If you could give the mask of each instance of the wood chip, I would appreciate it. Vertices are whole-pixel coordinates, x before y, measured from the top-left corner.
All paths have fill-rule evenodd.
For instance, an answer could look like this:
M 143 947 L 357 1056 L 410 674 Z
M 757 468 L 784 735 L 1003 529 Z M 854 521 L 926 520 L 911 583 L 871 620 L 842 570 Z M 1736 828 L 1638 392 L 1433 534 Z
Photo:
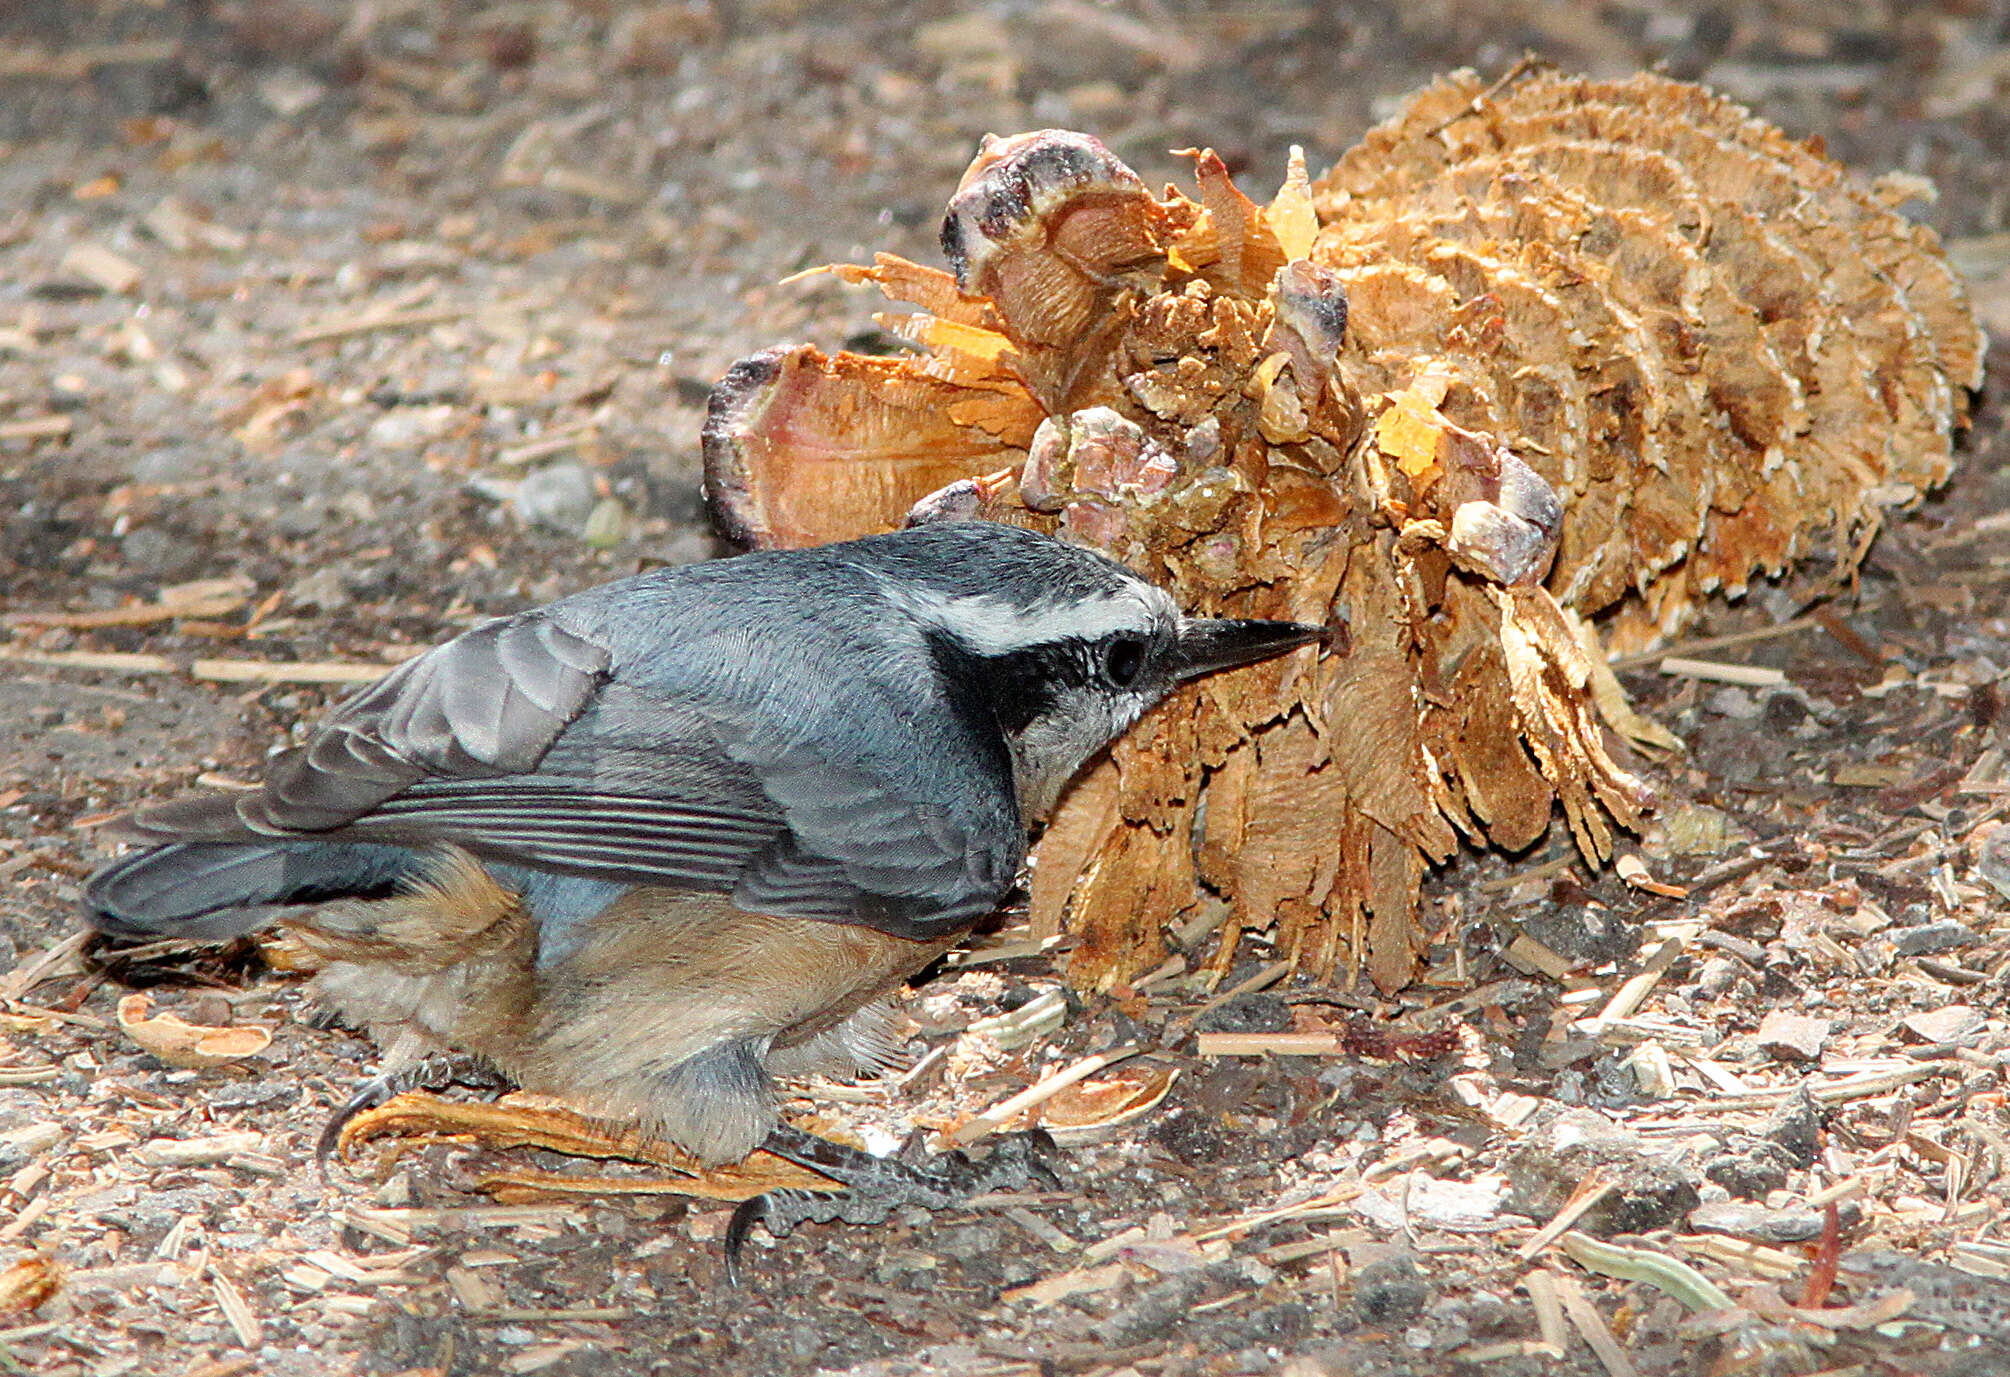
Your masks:
M 538 1372 L 562 1362 L 573 1354 L 595 1346 L 585 1340 L 565 1340 L 527 1348 L 507 1358 L 502 1365 L 506 1372 L 519 1375 Z
M 54 414 L 13 419 L 0 423 L 0 441 L 15 440 L 56 439 L 68 436 L 74 428 L 74 420 L 70 415 Z
M 178 1217 L 154 1247 L 151 1255 L 154 1259 L 171 1261 L 177 1258 L 199 1226 L 194 1216 L 185 1214 Z
M 461 1254 L 458 1260 L 459 1265 L 467 1267 L 487 1267 L 512 1265 L 522 1261 L 521 1254 L 495 1249 L 471 1249 Z
M 66 80 L 86 78 L 98 67 L 121 65 L 153 65 L 173 59 L 181 49 L 179 43 L 172 39 L 77 45 L 53 53 L 36 47 L 10 45 L 0 51 L 0 76 Z
M 967 1146 L 1003 1129 L 1023 1114 L 1080 1081 L 1145 1050 L 1144 1044 L 1136 1044 L 1089 1056 L 1062 1071 L 1054 1073 L 1028 1089 L 987 1110 L 951 1131 L 937 1135 L 936 1144 L 942 1147 Z
M 1949 1005 L 1907 1016 L 1901 1023 L 1901 1028 L 1910 1037 L 1929 1044 L 1950 1043 L 1981 1031 L 1987 1023 L 1982 1011 L 1966 1005 Z
M 239 1377 L 243 1374 L 254 1372 L 260 1365 L 260 1360 L 254 1355 L 245 1354 L 216 1360 L 200 1364 L 187 1370 L 182 1377 Z
M 16 1216 L 0 1229 L 0 1243 L 11 1243 L 23 1237 L 49 1212 L 53 1204 L 51 1197 L 46 1195 L 37 1197 L 20 1210 Z
M 292 1165 L 282 1159 L 263 1153 L 237 1153 L 225 1159 L 223 1166 L 252 1175 L 276 1179 L 284 1178 L 292 1173 Z
M 1686 1063 L 1712 1083 L 1721 1092 L 1732 1095 L 1743 1095 L 1751 1093 L 1750 1087 L 1728 1068 L 1710 1058 L 1687 1053 L 1683 1058 Z
M 253 1024 L 218 1027 L 192 1024 L 170 1013 L 150 1016 L 151 998 L 142 992 L 122 997 L 117 1006 L 118 1028 L 134 1043 L 169 1066 L 184 1068 L 205 1068 L 224 1065 L 264 1051 L 272 1041 L 271 1031 Z
M 9 1148 L 16 1160 L 37 1155 L 62 1141 L 68 1131 L 60 1122 L 39 1122 L 0 1132 L 0 1145 Z
M 243 1294 L 222 1272 L 212 1267 L 210 1271 L 211 1289 L 219 1307 L 242 1347 L 253 1350 L 260 1348 L 263 1342 L 262 1326 Z
M 1559 1362 L 1566 1355 L 1566 1336 L 1564 1315 L 1557 1289 L 1558 1275 L 1545 1269 L 1537 1269 L 1525 1275 L 1522 1284 L 1529 1294 L 1537 1319 L 1543 1355 Z
M 199 248 L 238 253 L 248 246 L 249 237 L 241 231 L 213 223 L 176 197 L 170 195 L 162 199 L 143 218 L 144 225 L 168 247 L 178 252 Z
M 217 1165 L 236 1154 L 256 1151 L 263 1146 L 263 1136 L 253 1130 L 220 1134 L 206 1138 L 182 1140 L 156 1139 L 137 1148 L 132 1156 L 147 1166 L 160 1168 Z
M 1796 1014 L 1788 1010 L 1773 1009 L 1764 1016 L 1755 1037 L 1760 1050 L 1778 1059 L 1804 1063 L 1818 1062 L 1832 1026 L 1830 1020 Z
M 496 1283 L 476 1272 L 460 1266 L 448 1266 L 444 1272 L 444 1280 L 463 1308 L 471 1312 L 479 1312 L 493 1309 L 499 1306 L 504 1298 L 504 1292 Z
M 1559 981 L 1574 970 L 1580 963 L 1565 956 L 1525 933 L 1521 933 L 1501 953 L 1502 959 L 1525 974 L 1540 974 Z
M 107 292 L 122 295 L 136 290 L 143 279 L 142 271 L 136 264 L 100 244 L 87 241 L 72 246 L 61 259 L 59 270 L 85 279 Z
M 1675 1239 L 1674 1243 L 1690 1254 L 1710 1259 L 1740 1275 L 1746 1275 L 1768 1280 L 1784 1280 L 1801 1275 L 1806 1269 L 1806 1261 L 1803 1256 L 1765 1245 L 1721 1235 L 1685 1235 Z
M 1777 687 L 1789 682 L 1784 672 L 1775 668 L 1741 665 L 1679 657 L 1663 657 L 1658 664 L 1659 672 L 1665 675 L 1752 687 Z
M 1623 671 L 1650 667 L 1670 658 L 1670 650 L 1682 652 L 1673 658 L 1679 660 L 1705 652 L 1727 649 L 1792 635 L 1816 628 L 1819 624 L 1812 616 L 1803 616 L 1769 626 L 1681 642 L 1672 647 L 1616 657 L 1609 662 L 1614 670 Z
M 298 1261 L 332 1276 L 360 1285 L 371 1286 L 393 1283 L 416 1282 L 424 1278 L 404 1270 L 411 1264 L 433 1253 L 433 1248 L 421 1244 L 390 1253 L 352 1256 L 331 1250 L 316 1250 L 303 1254 Z
M 1869 1098 L 1939 1076 L 1964 1074 L 1959 1061 L 1935 1061 L 1928 1063 L 1888 1070 L 1864 1071 L 1832 1081 L 1804 1086 L 1817 1103 L 1834 1104 Z M 1781 1087 L 1716 1098 L 1712 1103 L 1718 1109 L 1767 1108 L 1796 1093 L 1802 1087 Z
M 455 306 L 436 306 L 402 310 L 371 310 L 330 318 L 304 326 L 295 332 L 292 339 L 297 345 L 381 331 L 416 328 L 459 320 L 468 314 L 467 308 Z
M 94 629 L 123 626 L 142 626 L 187 617 L 221 617 L 242 608 L 248 599 L 242 594 L 224 594 L 175 601 L 75 612 L 12 612 L 0 617 L 0 622 L 8 625 L 57 626 L 75 629 Z
M 1587 1296 L 1576 1277 L 1558 1275 L 1556 1282 L 1559 1299 L 1566 1315 L 1611 1377 L 1638 1377 L 1638 1372 L 1604 1320 Z
M 1109 1263 L 1100 1266 L 1076 1269 L 1002 1292 L 1001 1299 L 1011 1303 L 1028 1303 L 1037 1308 L 1046 1308 L 1074 1296 L 1101 1292 L 1123 1284 L 1130 1274 L 1122 1263 Z
M 1512 1091 L 1503 1091 L 1487 1106 L 1486 1113 L 1499 1127 L 1509 1130 L 1515 1130 L 1545 1103 L 1536 1097 Z
M 1082 1246 L 1080 1241 L 1067 1234 L 1040 1216 L 1021 1206 L 1011 1206 L 1002 1211 L 1006 1217 L 1040 1243 L 1057 1252 L 1065 1253 L 1079 1250 Z
M 180 1269 L 171 1262 L 149 1262 L 136 1264 L 115 1265 L 72 1272 L 65 1279 L 70 1291 L 129 1291 L 142 1287 L 179 1285 L 183 1275 Z
M 1863 763 L 1838 766 L 1830 775 L 1830 782 L 1837 787 L 1846 787 L 1883 790 L 1902 786 L 1912 782 L 1913 770 L 1902 766 Z
M 1647 958 L 1641 971 L 1623 983 L 1598 1015 L 1574 1025 L 1589 1037 L 1599 1037 L 1613 1021 L 1626 1018 L 1633 1014 L 1702 928 L 1700 923 L 1681 924 L 1671 929 L 1672 935 Z
M 1659 1042 L 1647 1041 L 1635 1047 L 1624 1063 L 1633 1071 L 1637 1087 L 1643 1097 L 1651 1100 L 1666 1099 L 1674 1094 L 1675 1086 L 1671 1060 L 1666 1049 Z
M 1517 1249 L 1517 1255 L 1524 1261 L 1533 1259 L 1574 1225 L 1576 1221 L 1615 1190 L 1618 1184 L 1607 1177 L 1602 1169 L 1595 1171 L 1580 1183 L 1569 1199 L 1547 1223 Z
M 213 659 L 199 659 L 185 665 L 162 655 L 128 652 L 43 652 L 0 646 L 0 660 L 57 668 L 138 675 L 186 673 L 194 679 L 228 683 L 346 684 L 374 682 L 395 667 L 394 663 L 286 662 Z
M 1955 1242 L 1950 1249 L 1948 1260 L 1950 1265 L 1970 1274 L 1998 1281 L 2010 1282 L 2010 1246 L 1977 1241 Z
M 590 421 L 556 430 L 537 439 L 501 450 L 496 454 L 494 462 L 501 467 L 516 467 L 572 450 L 584 444 L 591 444 L 597 436 L 597 427 Z
M 583 1220 L 578 1210 L 570 1206 L 548 1206 L 473 1205 L 464 1207 L 432 1208 L 391 1208 L 355 1207 L 343 1213 L 344 1224 L 390 1240 L 409 1242 L 417 1229 L 458 1229 L 577 1225 Z
M 1368 1189 L 1364 1182 L 1346 1181 L 1335 1185 L 1323 1192 L 1292 1204 L 1275 1207 L 1207 1228 L 1189 1235 L 1194 1241 L 1203 1243 L 1244 1233 L 1253 1229 L 1288 1220 L 1301 1220 L 1336 1212 Z
M 1340 1034 L 1316 1033 L 1201 1033 L 1196 1035 L 1196 1050 L 1199 1056 L 1338 1056 L 1344 1051 L 1344 1040 Z
M 1059 990 L 1048 990 L 1018 1008 L 973 1022 L 967 1031 L 988 1037 L 1002 1049 L 1009 1051 L 1041 1040 L 1060 1028 L 1066 1022 L 1067 1000 Z
M 58 1080 L 60 1073 L 59 1068 L 49 1066 L 45 1067 L 11 1068 L 0 1068 L 0 1087 L 45 1084 Z

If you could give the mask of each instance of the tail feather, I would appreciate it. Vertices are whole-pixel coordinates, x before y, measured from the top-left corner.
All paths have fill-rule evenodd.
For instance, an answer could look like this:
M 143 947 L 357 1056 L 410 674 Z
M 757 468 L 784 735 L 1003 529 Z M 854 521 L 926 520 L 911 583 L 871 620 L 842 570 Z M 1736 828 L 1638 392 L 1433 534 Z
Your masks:
M 194 841 L 155 846 L 104 866 L 87 881 L 81 901 L 88 921 L 100 932 L 122 937 L 172 937 L 219 941 L 260 927 L 279 906 L 383 892 L 419 870 L 419 856 L 403 847 L 346 842 L 262 841 L 251 842 Z

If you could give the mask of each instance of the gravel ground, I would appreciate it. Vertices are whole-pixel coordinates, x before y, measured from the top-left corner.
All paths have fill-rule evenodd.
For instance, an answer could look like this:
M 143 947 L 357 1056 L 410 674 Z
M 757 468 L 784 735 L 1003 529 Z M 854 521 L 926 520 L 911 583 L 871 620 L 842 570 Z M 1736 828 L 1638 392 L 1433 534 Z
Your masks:
M 1002 1099 L 1053 1065 L 1133 1042 L 1178 1079 L 1163 1105 L 1110 1141 L 1064 1152 L 1064 1188 L 872 1230 L 811 1226 L 756 1252 L 741 1290 L 722 1281 L 719 1207 L 660 1196 L 492 1204 L 477 1179 L 500 1168 L 581 1169 L 553 1153 L 437 1141 L 366 1147 L 323 1182 L 310 1165 L 320 1121 L 369 1063 L 362 1041 L 315 1025 L 296 982 L 231 957 L 184 962 L 155 1000 L 193 1022 L 269 1028 L 268 1050 L 214 1069 L 168 1069 L 114 1026 L 121 989 L 63 956 L 95 821 L 143 799 L 247 775 L 339 688 L 248 665 L 386 664 L 467 624 L 644 567 L 722 553 L 703 521 L 695 442 L 708 386 L 735 357 L 783 340 L 876 348 L 875 297 L 788 273 L 886 250 L 934 263 L 936 217 L 981 134 L 1060 124 L 1096 132 L 1151 182 L 1184 175 L 1169 149 L 1212 144 L 1261 200 L 1296 142 L 1319 170 L 1404 92 L 1454 65 L 1500 71 L 1526 48 L 1598 76 L 1654 65 L 1711 82 L 1864 172 L 1915 171 L 1940 189 L 1918 212 L 1948 238 L 1996 335 L 2010 331 L 2010 6 L 1832 6 L 1207 4 L 416 3 L 412 0 L 17 0 L 0 18 L 0 635 L 0 969 L 0 1268 L 0 1364 L 48 1374 L 451 1372 L 1352 1373 L 1715 1371 L 2010 1371 L 2010 1255 L 2003 1218 L 2010 870 L 1998 677 L 2010 660 L 2010 486 L 1997 361 L 1953 489 L 1884 535 L 1859 588 L 1820 624 L 1707 653 L 1787 673 L 1777 690 L 1629 675 L 1641 703 L 1689 740 L 1686 760 L 1651 767 L 1665 803 L 1644 860 L 1692 896 L 1665 900 L 1575 868 L 1562 838 L 1524 858 L 1467 857 L 1433 884 L 1449 940 L 1431 982 L 1398 1004 L 1275 986 L 1252 961 L 1229 1002 L 1176 982 L 1124 1003 L 1075 1006 L 1052 1037 L 1012 1049 L 968 1025 L 1058 987 L 1044 959 L 1001 960 L 927 985 L 913 1004 L 923 1045 L 948 1049 L 911 1084 L 818 1107 L 889 1136 Z M 1518 1252 L 1601 1162 L 1617 1182 L 1581 1223 L 1702 1268 L 1741 1308 L 1689 1319 L 1666 1285 Z M 1192 1031 L 1299 1032 L 1432 1007 L 1462 1029 L 1452 1053 L 1202 1059 Z M 1752 1283 L 1798 1298 L 1825 1196 L 1836 1199 L 1846 1257 L 1834 1305 L 1913 1297 L 1899 1319 L 1796 1328 Z M 1696 634 L 1766 628 L 1812 593 L 1798 586 L 1764 593 Z M 1643 971 L 1659 981 L 1627 1017 L 1584 1025 Z

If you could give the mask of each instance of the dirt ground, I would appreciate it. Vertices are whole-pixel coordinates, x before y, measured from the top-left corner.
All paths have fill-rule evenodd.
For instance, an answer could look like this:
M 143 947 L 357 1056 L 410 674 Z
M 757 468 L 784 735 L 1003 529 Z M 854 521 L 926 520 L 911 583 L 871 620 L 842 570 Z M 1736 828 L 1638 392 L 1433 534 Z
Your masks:
M 1526 49 L 1605 77 L 1653 65 L 1715 85 L 1865 173 L 1912 171 L 1939 188 L 1916 212 L 1946 238 L 1997 338 L 2010 333 L 2010 4 L 1368 4 L 667 2 L 612 0 L 16 0 L 0 9 L 0 915 L 0 1277 L 0 1367 L 44 1374 L 455 1372 L 1255 1373 L 2010 1372 L 2010 921 L 2009 749 L 1999 681 L 2010 654 L 2010 457 L 1997 356 L 1952 488 L 1887 529 L 1853 590 L 1794 583 L 1716 611 L 1688 652 L 1754 670 L 1742 684 L 1628 669 L 1636 702 L 1686 739 L 1686 758 L 1646 764 L 1663 804 L 1637 854 L 1670 898 L 1582 869 L 1560 835 L 1523 858 L 1470 855 L 1432 882 L 1443 938 L 1429 982 L 1398 1001 L 1272 984 L 1260 950 L 1220 994 L 1176 978 L 1119 1007 L 1068 1002 L 1058 1031 L 1012 1047 L 972 1023 L 1059 989 L 1045 957 L 998 959 L 939 977 L 913 1001 L 922 1048 L 947 1049 L 895 1088 L 809 1088 L 821 1112 L 884 1139 L 988 1105 L 1089 1054 L 1142 1043 L 1141 1078 L 1179 1071 L 1166 1101 L 1104 1142 L 1062 1149 L 1062 1187 L 872 1229 L 813 1225 L 754 1248 L 740 1289 L 722 1278 L 722 1207 L 660 1195 L 496 1202 L 477 1181 L 501 1169 L 585 1170 L 554 1153 L 443 1141 L 371 1142 L 321 1180 L 311 1162 L 321 1122 L 370 1065 L 360 1038 L 318 1026 L 296 980 L 237 960 L 187 960 L 150 994 L 188 1021 L 268 1029 L 269 1049 L 213 1068 L 171 1069 L 115 1026 L 121 989 L 65 946 L 98 822 L 140 800 L 246 777 L 350 679 L 466 626 L 638 568 L 725 553 L 704 523 L 696 443 L 708 386 L 734 358 L 781 341 L 882 348 L 872 297 L 790 272 L 886 250 L 934 263 L 937 216 L 980 135 L 1059 124 L 1095 132 L 1152 182 L 1183 175 L 1169 149 L 1212 144 L 1260 200 L 1300 143 L 1317 171 L 1405 92 L 1455 65 L 1501 71 Z M 1203 1058 L 1194 1031 L 1279 1032 L 1319 1002 L 1459 1031 L 1449 1055 Z M 1823 1316 L 1795 1312 L 1831 1203 L 1844 1256 Z M 1575 1193 L 1581 1232 L 1634 1248 L 1630 1264 L 1549 1246 Z

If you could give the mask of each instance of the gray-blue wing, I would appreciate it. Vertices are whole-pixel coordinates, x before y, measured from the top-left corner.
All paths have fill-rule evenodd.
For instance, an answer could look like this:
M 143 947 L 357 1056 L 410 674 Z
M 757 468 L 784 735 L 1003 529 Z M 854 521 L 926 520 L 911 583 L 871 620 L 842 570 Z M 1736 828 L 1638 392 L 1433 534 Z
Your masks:
M 886 779 L 860 763 L 832 764 L 815 741 L 775 739 L 738 730 L 723 715 L 611 683 L 551 747 L 534 773 L 493 779 L 428 779 L 387 800 L 343 830 L 352 836 L 412 843 L 445 839 L 492 858 L 620 880 L 729 892 L 748 911 L 864 924 L 904 936 L 922 937 L 964 926 L 999 906 L 1016 877 L 1025 844 L 1016 814 L 1000 809 L 976 828 L 916 792 L 913 780 Z
M 235 800 L 234 816 L 172 804 L 140 814 L 133 831 L 152 842 L 308 834 L 420 846 L 450 842 L 489 858 L 622 881 L 730 892 L 749 910 L 866 924 L 903 935 L 926 936 L 960 927 L 998 906 L 1016 878 L 1025 839 L 1008 790 L 970 800 L 966 781 L 996 776 L 944 754 L 978 749 L 977 742 L 900 742 L 898 722 L 883 730 L 832 732 L 771 705 L 798 700 L 755 693 L 751 709 L 708 677 L 667 689 L 623 683 L 605 646 L 533 613 L 484 625 L 402 666 L 338 707 L 303 747 L 275 760 L 264 786 Z
M 730 747 L 741 759 L 757 758 L 765 790 L 782 806 L 789 832 L 755 858 L 734 889 L 736 902 L 750 910 L 795 916 L 842 918 L 917 937 L 972 922 L 999 907 L 1010 891 L 1024 857 L 1025 833 L 1011 796 L 998 790 L 970 791 L 969 781 L 987 779 L 983 761 L 936 753 L 835 765 L 809 742 L 761 752 L 744 739 Z
M 349 823 L 429 778 L 494 778 L 534 771 L 562 732 L 587 708 L 612 659 L 607 649 L 534 613 L 485 623 L 407 662 L 339 705 L 319 724 L 306 746 L 275 759 L 260 790 L 239 800 L 237 815 L 255 832 L 327 831 Z
M 448 841 L 486 857 L 628 882 L 730 892 L 747 866 L 788 831 L 784 817 L 751 770 L 729 758 L 708 721 L 694 710 L 618 683 L 608 683 L 545 749 L 532 771 L 500 777 L 428 776 L 344 826 L 345 835 L 415 845 Z

